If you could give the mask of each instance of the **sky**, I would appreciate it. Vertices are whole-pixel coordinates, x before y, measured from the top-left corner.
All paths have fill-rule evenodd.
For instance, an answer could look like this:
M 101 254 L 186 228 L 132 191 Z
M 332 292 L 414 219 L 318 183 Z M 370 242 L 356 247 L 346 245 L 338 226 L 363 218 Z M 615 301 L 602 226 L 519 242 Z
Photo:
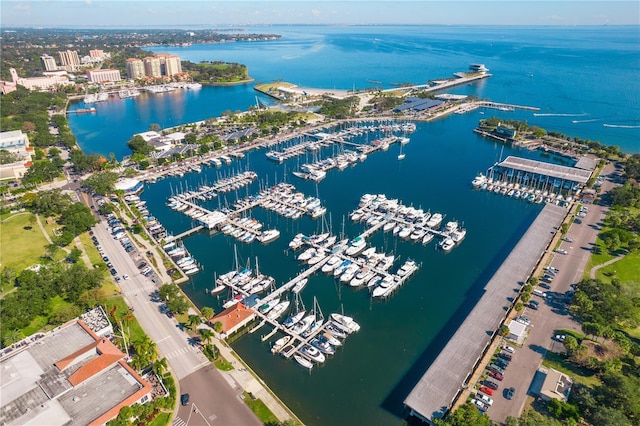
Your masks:
M 515 0 L 488 1 L 484 0 L 412 0 L 390 1 L 366 0 L 335 1 L 325 0 L 257 0 L 211 1 L 201 0 L 181 1 L 159 0 L 74 0 L 68 1 L 46 0 L 1 0 L 0 5 L 0 27 L 42 27 L 113 28 L 124 27 L 135 28 L 176 26 L 181 27 L 202 27 L 293 24 L 361 25 L 372 24 L 445 25 L 640 25 L 640 0 L 606 1 L 583 0 L 579 1 Z

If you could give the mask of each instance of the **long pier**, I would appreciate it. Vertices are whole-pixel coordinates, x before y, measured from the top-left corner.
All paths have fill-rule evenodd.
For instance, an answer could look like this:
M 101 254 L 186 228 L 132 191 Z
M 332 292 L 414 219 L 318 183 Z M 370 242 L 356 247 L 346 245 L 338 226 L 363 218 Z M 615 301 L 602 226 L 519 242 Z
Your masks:
M 554 227 L 560 226 L 567 213 L 566 209 L 548 203 L 544 208 L 484 288 L 484 294 L 407 397 L 404 402 L 412 415 L 430 423 L 433 419 L 443 417 L 468 384 L 471 373 L 483 357 L 508 312 L 511 303 L 508 299 L 514 295 L 513 291 L 518 281 L 524 282 L 533 271 L 555 233 Z
M 199 225 L 184 232 L 180 234 L 173 236 L 167 237 L 165 240 L 166 244 L 167 243 L 185 238 L 202 230 L 204 227 L 203 225 Z

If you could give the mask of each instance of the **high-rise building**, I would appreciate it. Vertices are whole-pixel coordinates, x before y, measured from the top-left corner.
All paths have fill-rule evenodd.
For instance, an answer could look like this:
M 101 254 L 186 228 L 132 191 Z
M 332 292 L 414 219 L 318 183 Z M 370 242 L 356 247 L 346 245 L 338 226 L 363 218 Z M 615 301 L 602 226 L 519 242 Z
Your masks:
M 95 70 L 88 70 L 86 74 L 89 82 L 101 83 L 104 82 L 112 82 L 121 81 L 120 71 L 115 69 L 99 69 Z
M 97 49 L 93 49 L 89 51 L 89 56 L 92 58 L 100 58 L 105 57 L 105 54 L 103 50 Z
M 146 76 L 156 78 L 162 76 L 161 61 L 159 57 L 147 57 L 143 59 L 144 67 Z
M 42 63 L 45 70 L 46 71 L 54 71 L 58 68 L 55 60 L 56 59 L 51 56 L 46 54 L 44 54 L 41 58 Z
M 80 66 L 80 59 L 78 55 L 77 51 L 66 50 L 59 52 L 60 59 L 62 66 L 70 67 L 74 69 Z
M 182 72 L 180 59 L 178 56 L 167 54 L 157 54 L 154 56 L 160 59 L 161 67 L 161 71 L 162 75 L 171 76 Z
M 145 77 L 145 67 L 144 63 L 141 59 L 135 58 L 128 58 L 126 62 L 126 69 L 127 75 L 129 79 L 139 79 Z

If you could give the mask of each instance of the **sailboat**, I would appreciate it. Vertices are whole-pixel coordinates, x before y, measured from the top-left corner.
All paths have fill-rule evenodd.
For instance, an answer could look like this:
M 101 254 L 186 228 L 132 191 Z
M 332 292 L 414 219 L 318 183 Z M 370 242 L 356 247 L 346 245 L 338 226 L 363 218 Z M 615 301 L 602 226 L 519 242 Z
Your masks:
M 405 154 L 404 154 L 402 149 L 403 145 L 402 143 L 400 146 L 400 153 L 397 158 L 399 159 L 397 160 L 403 160 L 405 158 Z

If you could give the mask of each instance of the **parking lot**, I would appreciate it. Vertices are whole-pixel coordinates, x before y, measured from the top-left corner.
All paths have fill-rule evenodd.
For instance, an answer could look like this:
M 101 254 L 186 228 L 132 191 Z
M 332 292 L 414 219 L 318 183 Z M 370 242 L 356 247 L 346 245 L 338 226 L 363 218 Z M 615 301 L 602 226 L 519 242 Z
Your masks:
M 580 223 L 573 223 L 560 245 L 561 252 L 551 253 L 548 265 L 556 270 L 545 270 L 541 278 L 548 277 L 541 281 L 537 289 L 539 295 L 532 295 L 532 300 L 538 309 L 526 307 L 522 313 L 530 322 L 528 336 L 521 347 L 516 347 L 511 360 L 504 370 L 503 381 L 488 378 L 499 387 L 493 391 L 492 404 L 487 413 L 493 422 L 503 423 L 508 416 L 518 417 L 527 402 L 527 397 L 537 397 L 530 391 L 535 374 L 548 350 L 560 352 L 564 350 L 560 330 L 566 329 L 580 331 L 580 326 L 571 316 L 568 311 L 568 303 L 573 290 L 572 285 L 581 280 L 607 210 L 606 206 L 596 205 L 588 205 L 588 211 L 584 210 Z M 615 179 L 608 178 L 603 181 L 603 190 L 607 190 L 614 185 Z M 514 387 L 514 395 L 510 400 L 505 390 Z M 603 173 L 608 174 L 613 172 L 613 167 L 608 166 Z

